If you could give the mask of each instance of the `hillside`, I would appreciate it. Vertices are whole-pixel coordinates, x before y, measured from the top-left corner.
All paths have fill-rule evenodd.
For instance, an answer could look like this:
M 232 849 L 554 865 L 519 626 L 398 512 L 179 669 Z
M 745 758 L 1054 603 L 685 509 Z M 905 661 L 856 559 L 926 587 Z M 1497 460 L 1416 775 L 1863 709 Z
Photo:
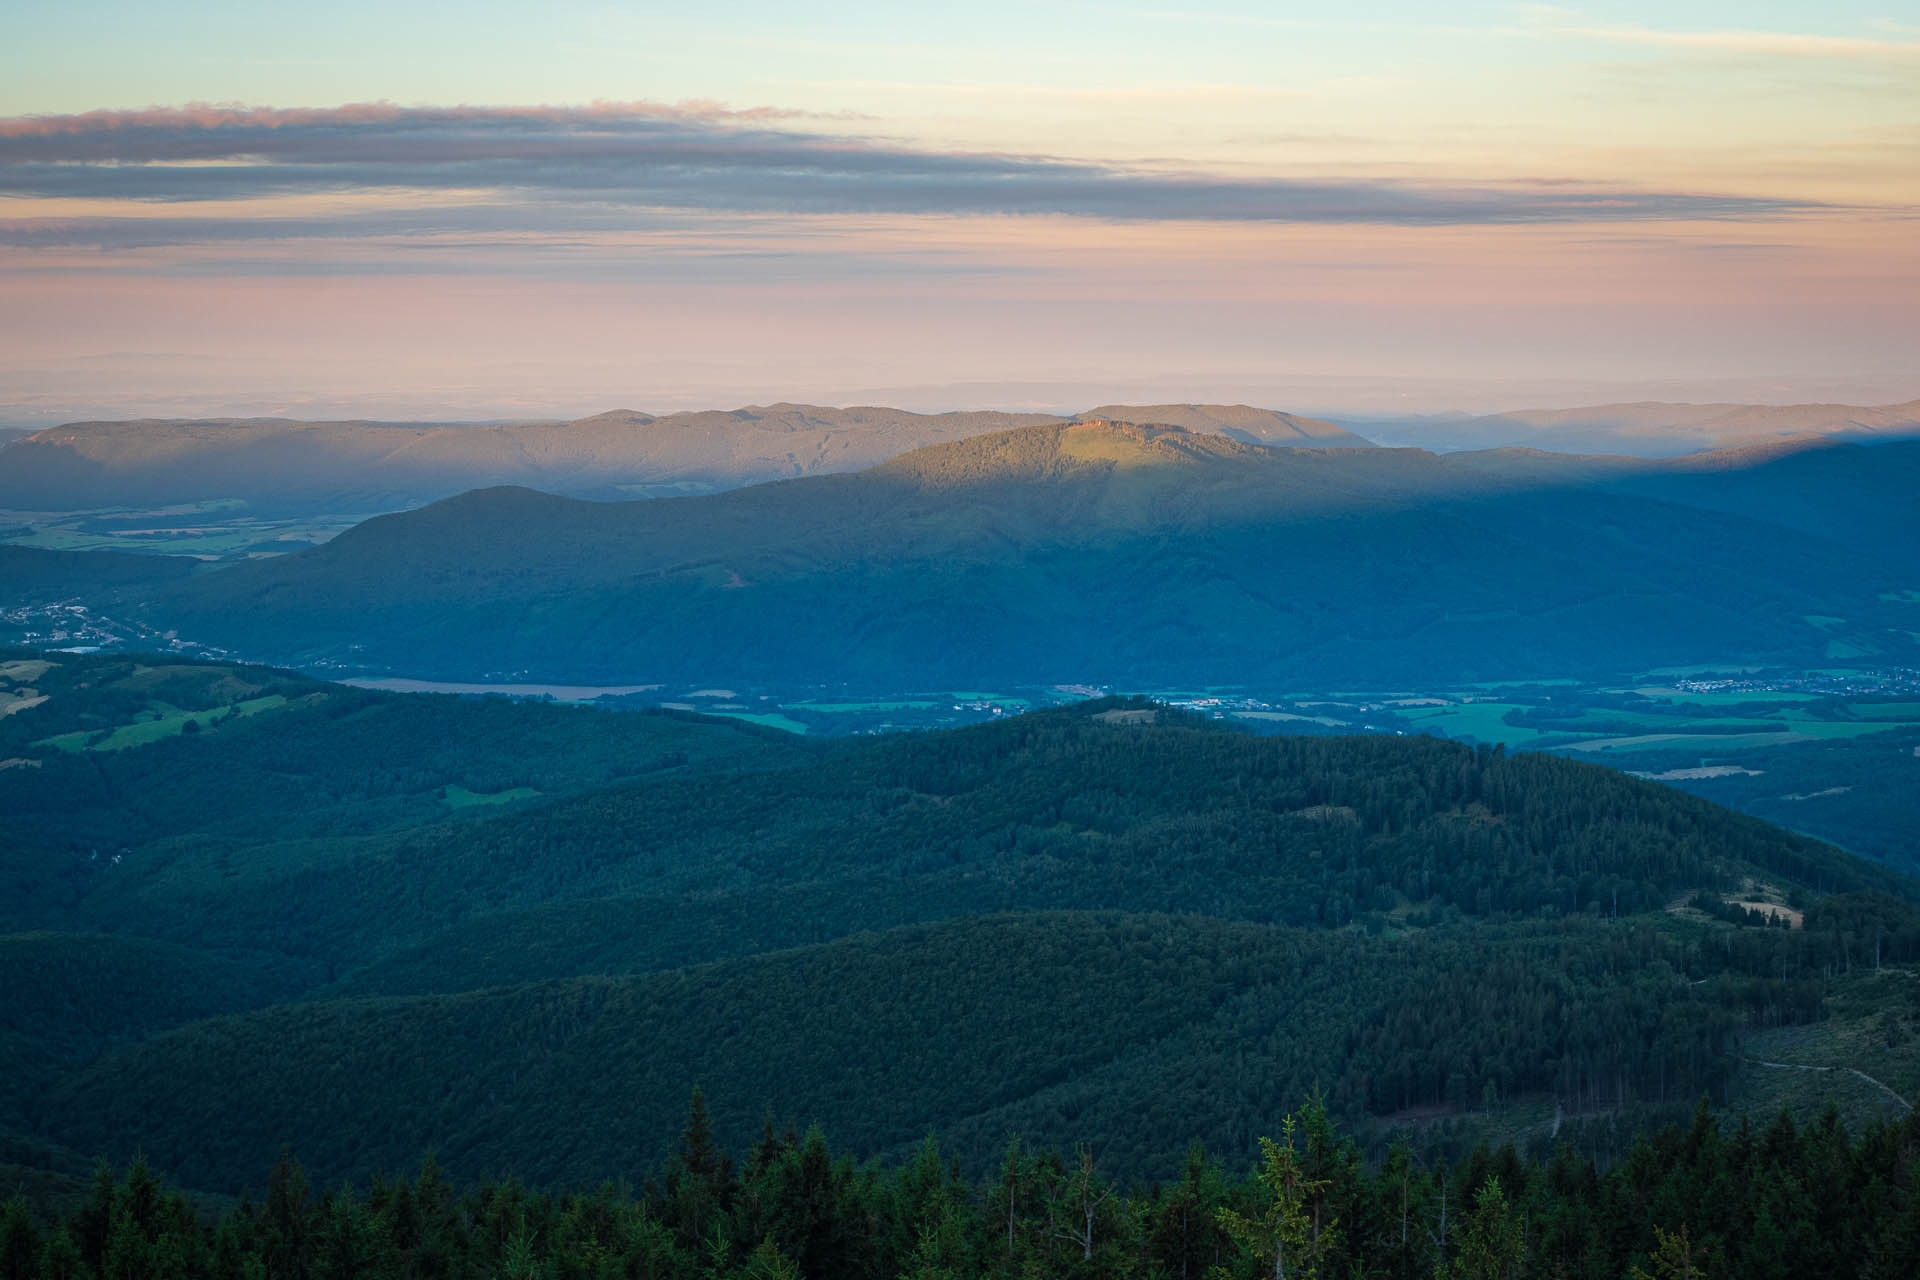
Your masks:
M 86 657 L 0 649 L 0 826 L 0 931 L 71 924 L 71 905 L 86 893 L 108 890 L 145 861 L 125 862 L 137 849 L 208 858 L 223 889 L 243 895 L 267 870 L 243 851 L 268 840 L 322 857 L 374 832 L 428 829 L 539 796 L 562 795 L 653 772 L 756 768 L 794 755 L 790 738 L 734 722 L 649 714 L 594 716 L 582 708 L 439 696 L 400 696 L 335 685 L 268 669 L 150 657 Z M 153 934 L 156 927 L 133 916 L 121 922 L 128 932 Z
M 21 1150 L 148 1155 L 198 1188 L 236 1190 L 288 1141 L 326 1182 L 411 1167 L 428 1145 L 462 1178 L 502 1172 L 573 1185 L 637 1174 L 658 1160 L 692 1083 L 706 1085 L 723 1140 L 744 1145 L 766 1110 L 823 1122 L 861 1153 L 903 1152 L 936 1126 L 972 1168 L 985 1167 L 1012 1129 L 1051 1144 L 1097 1135 L 1115 1173 L 1164 1174 L 1194 1137 L 1232 1148 L 1319 1082 L 1337 1114 L 1374 1136 L 1414 1113 L 1483 1126 L 1541 1108 L 1635 1116 L 1744 1088 L 1736 1037 L 1817 1019 L 1830 986 L 1858 966 L 1920 962 L 1920 886 L 1881 868 L 1671 789 L 1582 763 L 1419 738 L 1259 738 L 1142 701 L 1107 700 L 954 731 L 806 744 L 729 722 L 480 699 L 372 694 L 251 667 L 62 655 L 9 660 L 7 676 L 49 696 L 3 720 L 0 979 L 34 990 L 0 1028 L 1 1134 Z
M 106 552 L 72 552 L 0 545 L 0 605 L 12 606 L 90 596 L 131 588 L 148 588 L 185 579 L 193 572 L 196 562 L 182 558 Z
M 584 1185 L 659 1164 L 694 1081 L 708 1093 L 723 1140 L 742 1147 L 767 1113 L 816 1120 L 854 1151 L 904 1155 L 933 1127 L 970 1168 L 987 1168 L 1012 1131 L 1048 1146 L 1099 1133 L 1104 1166 L 1117 1172 L 1172 1171 L 1194 1138 L 1222 1150 L 1320 1085 L 1345 1116 L 1557 1091 L 1571 1107 L 1622 1082 L 1657 1099 L 1664 1073 L 1680 1103 L 1726 1080 L 1742 980 L 1690 991 L 1687 948 L 1653 936 L 1621 936 L 1596 925 L 1489 929 L 1482 937 L 1393 940 L 1167 916 L 1075 913 L 996 916 L 852 937 L 821 946 L 674 972 L 536 983 L 453 996 L 310 1002 L 195 1024 L 108 1056 L 47 1092 L 42 1113 L 67 1144 L 127 1159 L 137 1149 L 193 1186 L 223 1187 L 270 1165 L 284 1142 L 325 1182 L 411 1167 L 428 1147 L 462 1177 L 517 1175 L 539 1185 Z M 1608 967 L 1632 966 L 1642 981 L 1622 984 Z
M 282 419 L 151 420 L 73 423 L 41 431 L 9 443 L 0 473 L 0 508 L 40 512 L 237 500 L 251 510 L 322 509 L 356 512 L 400 509 L 471 489 L 512 484 L 600 499 L 710 491 L 790 477 L 856 470 L 926 445 L 1063 419 L 1047 414 L 986 411 L 922 414 L 882 407 L 839 408 L 783 403 L 656 416 L 622 409 L 568 422 L 478 423 L 307 422 Z M 1368 442 L 1330 423 L 1241 406 L 1115 406 L 1096 415 L 1132 422 L 1158 422 L 1163 410 L 1179 421 L 1265 443 L 1364 446 Z
M 1172 428 L 1082 423 L 1025 428 L 920 450 L 859 474 L 809 478 L 693 498 L 589 504 L 518 489 L 487 490 L 366 523 L 314 550 L 233 567 L 151 596 L 146 622 L 256 657 L 455 679 L 522 670 L 583 682 L 677 679 L 898 688 L 1106 682 L 1131 687 L 1196 684 L 1507 679 L 1732 660 L 1818 666 L 1836 646 L 1895 662 L 1914 654 L 1911 618 L 1888 598 L 1920 580 L 1920 540 L 1887 536 L 1914 523 L 1909 487 L 1920 482 L 1920 444 L 1800 452 L 1764 466 L 1663 472 L 1652 464 L 1517 451 L 1446 455 L 1394 449 L 1277 450 Z

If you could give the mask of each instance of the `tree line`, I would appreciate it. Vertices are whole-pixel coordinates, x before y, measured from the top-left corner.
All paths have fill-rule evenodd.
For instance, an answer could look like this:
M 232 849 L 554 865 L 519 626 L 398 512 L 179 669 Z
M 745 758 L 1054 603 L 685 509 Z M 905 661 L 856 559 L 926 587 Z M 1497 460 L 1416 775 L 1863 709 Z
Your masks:
M 695 1089 L 674 1153 L 641 1183 L 549 1192 L 505 1178 L 458 1188 L 430 1155 L 412 1176 L 318 1190 L 289 1152 L 272 1167 L 263 1194 L 207 1209 L 137 1158 L 120 1174 L 102 1162 L 88 1192 L 60 1211 L 37 1214 L 17 1195 L 0 1209 L 0 1280 L 206 1277 L 210 1280 L 399 1280 L 403 1277 L 679 1280 L 926 1280 L 1135 1277 L 1223 1280 L 1257 1277 L 1483 1280 L 1843 1276 L 1909 1278 L 1920 1273 L 1920 1117 L 1851 1135 L 1832 1112 L 1802 1128 L 1785 1115 L 1765 1127 L 1719 1119 L 1703 1101 L 1691 1121 L 1641 1135 L 1622 1159 L 1604 1167 L 1563 1145 L 1541 1158 L 1482 1146 L 1455 1162 L 1423 1162 L 1405 1143 L 1368 1162 L 1316 1098 L 1286 1118 L 1235 1168 L 1196 1143 L 1173 1178 L 1123 1185 L 1104 1174 L 1097 1147 L 1034 1148 L 1011 1136 L 995 1168 L 969 1179 L 930 1135 L 910 1158 L 889 1166 L 834 1153 L 821 1131 L 765 1123 L 758 1139 L 736 1155 L 717 1142 L 702 1094 Z

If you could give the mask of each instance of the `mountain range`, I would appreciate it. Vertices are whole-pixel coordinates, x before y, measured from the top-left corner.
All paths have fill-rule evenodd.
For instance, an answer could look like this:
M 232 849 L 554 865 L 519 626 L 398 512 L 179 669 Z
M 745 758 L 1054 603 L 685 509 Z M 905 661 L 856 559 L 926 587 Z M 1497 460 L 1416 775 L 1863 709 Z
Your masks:
M 276 418 L 88 421 L 27 433 L 0 433 L 0 510 L 51 512 L 234 501 L 250 514 L 319 511 L 363 513 L 403 509 L 468 490 L 509 484 L 600 500 L 701 493 L 796 476 L 859 470 L 921 447 L 1019 427 L 1086 420 L 1174 426 L 1269 446 L 1359 448 L 1377 440 L 1441 451 L 1521 446 L 1561 452 L 1668 457 L 1741 446 L 1827 438 L 1874 441 L 1920 434 L 1920 401 L 1884 406 L 1630 403 L 1485 415 L 1331 421 L 1243 405 L 1196 404 L 1102 405 L 1072 417 L 988 410 L 924 414 L 873 406 L 840 408 L 790 403 L 658 415 L 620 409 L 572 421 L 448 423 L 344 421 L 310 422 Z
M 149 625 L 259 658 L 456 679 L 524 672 L 584 683 L 674 679 L 905 688 L 1104 681 L 1137 688 L 1308 681 L 1322 686 L 1591 674 L 1718 660 L 1813 665 L 1840 656 L 1906 661 L 1914 652 L 1912 607 L 1901 594 L 1920 583 L 1920 443 L 1746 451 L 1662 463 L 1508 450 L 1438 455 L 1411 449 L 1275 449 L 1176 428 L 1087 421 L 1029 426 L 921 449 L 862 472 L 804 478 L 695 497 L 602 503 L 498 487 L 368 521 L 310 551 L 236 565 L 143 593 L 129 603 Z
M 476 488 L 514 483 L 594 499 L 702 492 L 782 478 L 861 469 L 925 445 L 1021 426 L 1066 421 L 1048 413 L 961 412 L 926 415 L 882 407 L 835 408 L 785 403 L 726 411 L 683 412 L 661 417 L 622 409 L 570 422 L 472 423 L 305 422 L 282 419 L 150 420 L 76 423 L 40 431 L 8 444 L 0 468 L 0 509 L 51 511 L 240 500 L 253 509 L 321 508 L 360 512 L 397 509 Z M 1104 406 L 1089 416 L 1132 422 L 1168 422 L 1266 444 L 1364 447 L 1368 442 L 1331 423 L 1245 406 Z

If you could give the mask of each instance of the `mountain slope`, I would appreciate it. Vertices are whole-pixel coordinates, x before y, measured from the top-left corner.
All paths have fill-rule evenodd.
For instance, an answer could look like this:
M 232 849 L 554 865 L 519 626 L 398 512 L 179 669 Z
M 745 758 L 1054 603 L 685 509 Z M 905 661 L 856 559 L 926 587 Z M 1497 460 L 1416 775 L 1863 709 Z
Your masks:
M 105 551 L 63 551 L 0 545 L 0 604 L 12 606 L 45 601 L 70 599 L 128 588 L 148 588 L 189 578 L 198 562 L 184 557 L 142 555 Z
M 729 721 L 651 714 L 596 715 L 584 708 L 436 696 L 402 696 L 329 684 L 285 672 L 148 655 L 88 656 L 0 649 L 0 783 L 0 930 L 99 928 L 107 917 L 72 913 L 88 894 L 111 894 L 148 871 L 188 894 L 214 888 L 243 898 L 273 870 L 248 852 L 265 840 L 312 860 L 336 859 L 359 838 L 464 821 L 460 796 L 475 809 L 582 791 L 624 778 L 717 768 L 749 770 L 806 756 L 789 736 Z M 155 931 L 135 911 L 119 921 L 126 932 Z
M 1276 450 L 1170 428 L 1080 423 L 1025 428 L 920 450 L 863 473 L 806 479 L 694 498 L 593 505 L 520 490 L 488 490 L 360 525 L 322 548 L 212 573 L 154 597 L 150 621 L 243 652 L 288 662 L 343 661 L 420 676 L 468 677 L 524 669 L 580 680 L 686 679 L 903 688 L 1001 683 L 1113 683 L 1492 679 L 1738 659 L 1815 665 L 1842 636 L 1856 650 L 1900 657 L 1914 645 L 1880 597 L 1920 575 L 1920 551 L 1894 540 L 1868 549 L 1763 519 L 1764 502 L 1735 495 L 1741 472 L 1701 472 L 1673 497 L 1629 490 L 1648 465 L 1519 451 L 1438 456 L 1413 450 Z M 1852 508 L 1848 521 L 1908 519 L 1899 477 L 1920 477 L 1920 446 L 1889 445 L 1848 455 L 1808 493 L 1808 504 Z
M 1237 918 L 1339 927 L 1418 907 L 1436 917 L 1658 909 L 1681 894 L 1773 878 L 1834 891 L 1904 892 L 1902 877 L 1665 788 L 1555 756 L 1498 756 L 1440 740 L 1256 738 L 1182 718 L 1148 727 L 1094 720 L 1091 715 L 1049 713 L 930 737 L 841 742 L 790 767 L 735 774 L 667 775 L 529 804 L 488 819 L 335 839 L 155 840 L 91 883 L 74 907 L 49 925 L 123 929 L 224 947 L 274 946 L 338 966 L 344 991 L 451 991 L 550 976 L 665 967 L 829 940 L 855 930 L 1011 909 L 1170 909 Z
M 1442 449 L 1473 449 L 1517 445 L 1560 451 L 1615 453 L 1649 457 L 1669 457 L 1746 445 L 1830 437 L 1863 440 L 1920 436 L 1920 399 L 1901 404 L 1878 406 L 1827 404 L 1772 405 L 1638 402 L 1559 409 L 1520 410 L 1482 416 L 1375 424 L 1384 439 Z
M 326 1182 L 413 1165 L 429 1145 L 464 1178 L 509 1170 L 545 1182 L 591 1183 L 644 1171 L 697 1081 L 736 1146 L 768 1108 L 825 1123 L 862 1154 L 900 1149 L 937 1125 L 972 1164 L 985 1164 L 1011 1127 L 1046 1143 L 1096 1134 L 1115 1174 L 1164 1174 L 1192 1137 L 1242 1141 L 1317 1081 L 1339 1115 L 1370 1124 L 1418 1107 L 1451 1115 L 1523 1098 L 1584 1110 L 1683 1103 L 1729 1086 L 1738 1031 L 1814 1020 L 1833 975 L 1871 955 L 1902 966 L 1920 957 L 1920 885 L 1810 840 L 1596 765 L 1423 738 L 1262 738 L 1140 700 L 1103 700 L 948 732 L 796 744 L 710 721 L 485 700 L 374 695 L 251 667 L 63 655 L 7 665 L 50 697 L 0 722 L 6 750 L 41 763 L 1 771 L 0 908 L 32 935 L 0 940 L 0 974 L 35 988 L 0 1034 L 1 1138 L 118 1158 L 138 1147 L 195 1186 L 237 1189 L 287 1141 Z M 143 711 L 223 700 L 245 707 L 194 733 L 120 735 Z M 441 794 L 458 778 L 474 789 L 519 785 L 496 806 L 452 812 Z M 1785 930 L 1733 904 L 1760 896 L 1805 919 Z
M 1224 1149 L 1318 1085 L 1347 1116 L 1559 1088 L 1572 1101 L 1604 1075 L 1657 1095 L 1663 1071 L 1684 1098 L 1724 1080 L 1734 1019 L 1724 1000 L 1745 982 L 1695 988 L 1685 978 L 1689 947 L 1659 937 L 1611 938 L 1603 925 L 1489 930 L 1478 938 L 1385 939 L 1157 915 L 1045 913 L 904 929 L 692 970 L 525 985 L 455 996 L 313 1002 L 196 1023 L 111 1055 L 50 1091 L 43 1107 L 53 1133 L 77 1149 L 145 1154 L 192 1185 L 229 1189 L 256 1175 L 286 1142 L 327 1182 L 410 1168 L 428 1146 L 462 1178 L 510 1171 L 537 1184 L 588 1185 L 611 1176 L 634 1177 L 663 1158 L 691 1082 L 702 1082 L 724 1141 L 741 1147 L 767 1113 L 819 1121 L 855 1152 L 902 1152 L 933 1128 L 970 1167 L 987 1167 L 1013 1131 L 1040 1145 L 1098 1132 L 1103 1166 L 1119 1175 L 1172 1171 L 1193 1138 Z

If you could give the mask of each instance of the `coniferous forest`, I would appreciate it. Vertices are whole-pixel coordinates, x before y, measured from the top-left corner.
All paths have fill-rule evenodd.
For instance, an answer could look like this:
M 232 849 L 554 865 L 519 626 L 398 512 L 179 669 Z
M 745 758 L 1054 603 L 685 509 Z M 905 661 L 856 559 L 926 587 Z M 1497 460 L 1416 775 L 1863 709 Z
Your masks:
M 801 1275 L 1912 1275 L 1920 1028 L 1920 886 L 1880 865 L 1664 786 L 1585 763 L 1424 738 L 1259 736 L 1140 699 L 1102 699 L 952 731 L 811 742 L 729 719 L 359 690 L 242 664 L 14 651 L 0 656 L 11 712 L 0 721 L 0 1198 L 7 1198 L 0 1275 Z
M 103 1162 L 71 1210 L 40 1220 L 16 1197 L 0 1215 L 0 1277 L 288 1278 L 463 1277 L 640 1278 L 920 1280 L 967 1277 L 1437 1277 L 1443 1280 L 1856 1276 L 1903 1280 L 1920 1272 L 1920 1119 L 1851 1133 L 1831 1112 L 1802 1127 L 1784 1114 L 1767 1125 L 1724 1128 L 1703 1102 L 1692 1120 L 1643 1136 L 1605 1169 L 1563 1144 L 1542 1158 L 1480 1145 L 1455 1162 L 1426 1163 L 1401 1144 L 1369 1163 L 1317 1100 L 1282 1118 L 1250 1167 L 1230 1167 L 1197 1142 L 1165 1179 L 1123 1182 L 1109 1176 L 1094 1145 L 1035 1149 L 1012 1137 L 991 1169 L 969 1177 L 930 1136 L 898 1163 L 864 1162 L 832 1149 L 820 1129 L 766 1126 L 738 1153 L 718 1143 L 698 1089 L 672 1154 L 644 1178 L 556 1194 L 510 1180 L 458 1185 L 430 1155 L 413 1173 L 360 1185 L 316 1186 L 290 1152 L 272 1165 L 261 1196 L 210 1208 L 173 1189 L 141 1158 L 118 1174 Z

